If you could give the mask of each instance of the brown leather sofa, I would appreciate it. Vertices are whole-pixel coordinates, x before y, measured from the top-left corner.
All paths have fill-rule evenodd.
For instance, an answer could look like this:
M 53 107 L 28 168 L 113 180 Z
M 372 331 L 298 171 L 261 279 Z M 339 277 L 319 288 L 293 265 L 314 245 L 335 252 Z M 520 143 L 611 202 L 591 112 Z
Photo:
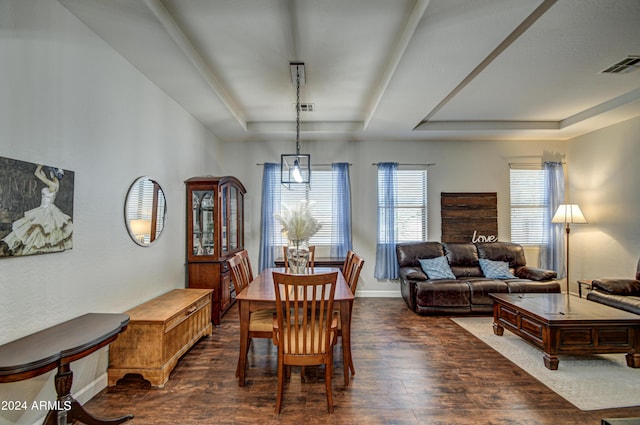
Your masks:
M 628 279 L 620 278 L 614 279 L 610 278 L 604 279 L 597 279 L 592 281 L 592 290 L 587 295 L 587 299 L 603 304 L 637 314 L 640 314 L 640 261 L 639 259 L 635 276 L 635 279 Z
M 396 252 L 398 261 L 402 296 L 411 309 L 420 315 L 432 315 L 485 314 L 493 312 L 493 303 L 487 294 L 492 293 L 538 293 L 561 292 L 560 284 L 556 280 L 557 272 L 527 266 L 523 247 L 519 244 L 503 242 L 483 243 L 451 243 L 427 242 L 397 243 Z M 420 264 L 419 259 L 429 259 L 445 256 L 455 279 L 429 279 Z M 513 278 L 500 279 L 486 278 L 480 265 L 480 259 L 507 262 Z

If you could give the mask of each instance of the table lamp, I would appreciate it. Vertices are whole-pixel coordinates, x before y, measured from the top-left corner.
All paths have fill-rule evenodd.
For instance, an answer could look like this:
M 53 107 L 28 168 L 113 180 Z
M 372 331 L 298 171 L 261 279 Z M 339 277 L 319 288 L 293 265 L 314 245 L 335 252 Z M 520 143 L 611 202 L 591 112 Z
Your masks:
M 130 228 L 139 243 L 144 244 L 145 236 L 151 234 L 151 219 L 134 219 L 129 221 Z

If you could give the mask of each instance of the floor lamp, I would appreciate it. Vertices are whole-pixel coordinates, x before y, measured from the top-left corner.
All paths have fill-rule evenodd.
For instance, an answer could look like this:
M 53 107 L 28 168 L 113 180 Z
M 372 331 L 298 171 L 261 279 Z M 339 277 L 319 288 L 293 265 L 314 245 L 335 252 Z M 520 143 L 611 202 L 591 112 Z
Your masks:
M 561 204 L 558 208 L 551 221 L 553 223 L 564 223 L 566 232 L 566 279 L 567 295 L 569 295 L 569 243 L 570 223 L 584 224 L 587 223 L 586 219 L 577 204 Z

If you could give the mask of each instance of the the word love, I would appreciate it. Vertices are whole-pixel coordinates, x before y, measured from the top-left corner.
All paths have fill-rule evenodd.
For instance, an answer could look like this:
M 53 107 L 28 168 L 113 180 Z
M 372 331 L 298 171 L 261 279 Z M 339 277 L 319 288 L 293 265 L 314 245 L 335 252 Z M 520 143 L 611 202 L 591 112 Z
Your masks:
M 495 242 L 498 240 L 497 236 L 493 235 L 478 235 L 476 230 L 473 232 L 472 241 L 473 243 L 482 242 Z

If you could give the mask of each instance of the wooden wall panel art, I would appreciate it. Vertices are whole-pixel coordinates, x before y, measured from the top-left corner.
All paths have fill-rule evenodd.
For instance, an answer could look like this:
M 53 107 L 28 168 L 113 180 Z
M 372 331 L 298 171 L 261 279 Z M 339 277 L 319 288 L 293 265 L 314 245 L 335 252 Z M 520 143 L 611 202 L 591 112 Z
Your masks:
M 486 193 L 449 193 L 441 192 L 442 242 L 494 242 L 498 240 L 497 203 L 497 196 L 496 192 Z

